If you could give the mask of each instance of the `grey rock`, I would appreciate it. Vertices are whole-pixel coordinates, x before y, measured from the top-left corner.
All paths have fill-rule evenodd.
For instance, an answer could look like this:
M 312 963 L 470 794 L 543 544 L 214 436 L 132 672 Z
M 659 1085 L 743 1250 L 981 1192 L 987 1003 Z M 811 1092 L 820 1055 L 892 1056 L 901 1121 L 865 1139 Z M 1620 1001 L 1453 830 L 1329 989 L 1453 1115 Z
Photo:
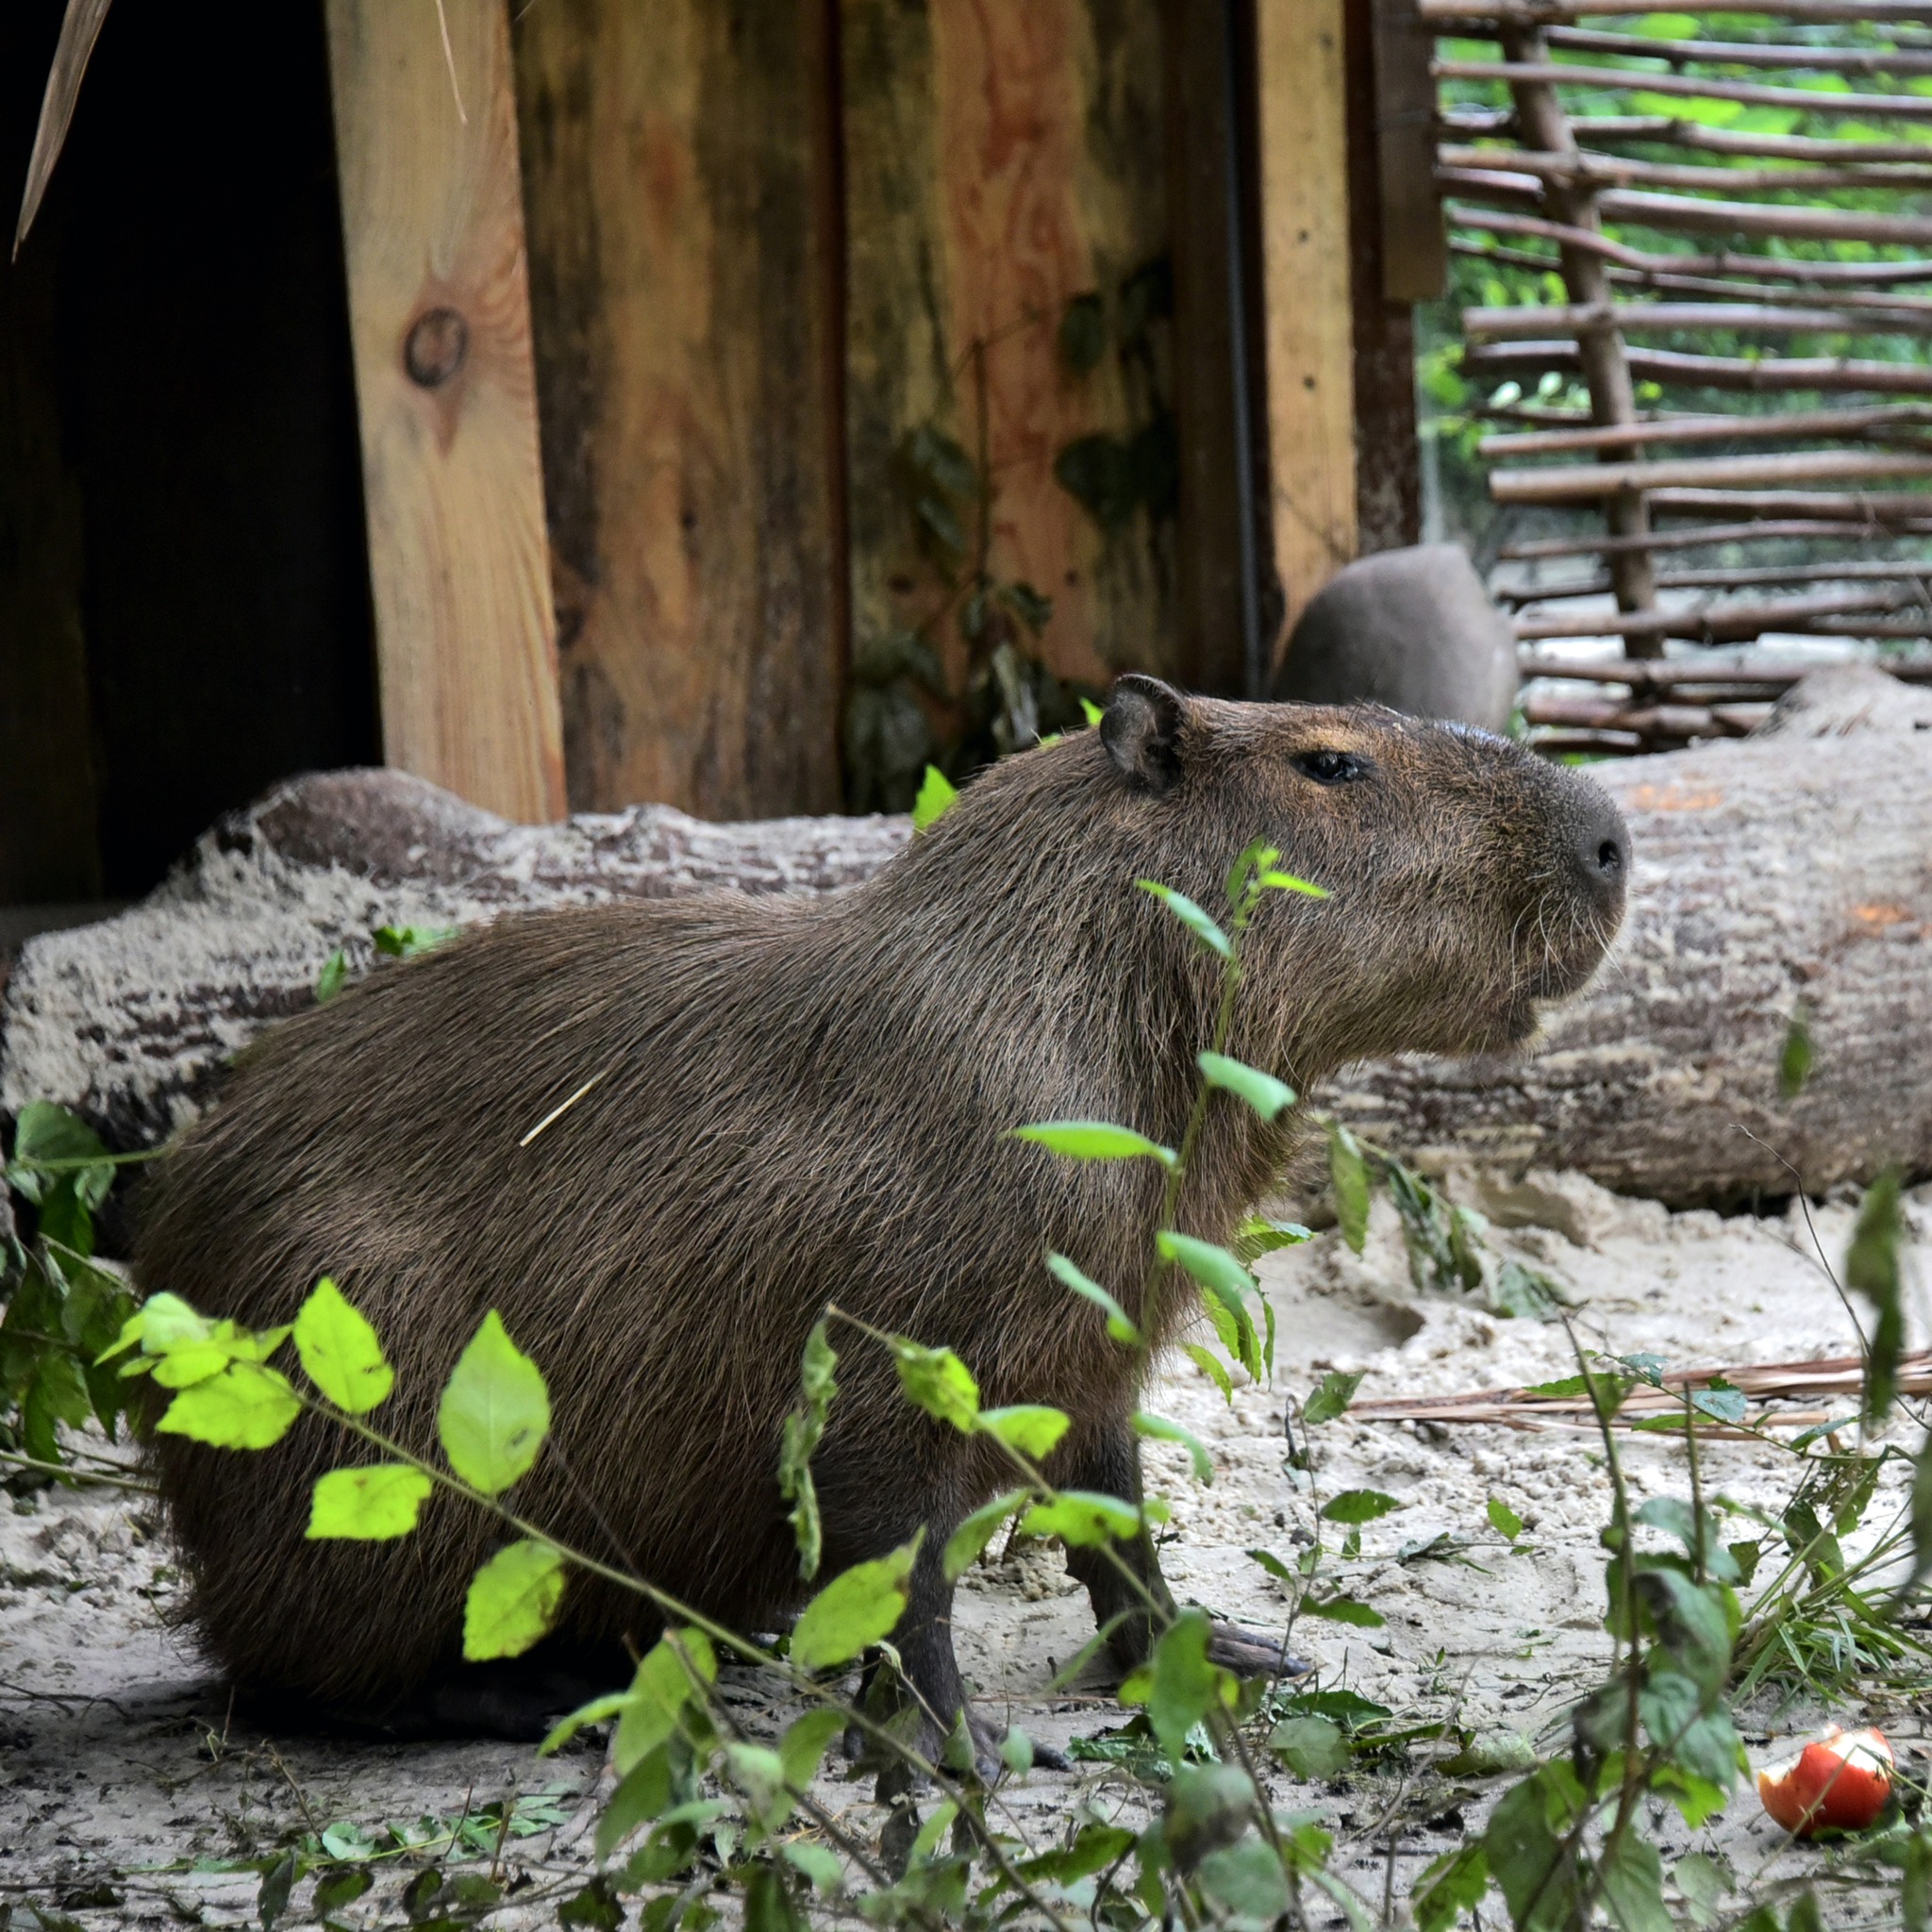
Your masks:
M 1507 724 L 1519 685 L 1513 633 L 1460 545 L 1439 543 L 1381 552 L 1346 566 L 1310 602 L 1296 624 L 1269 693 L 1274 700 L 1325 703 L 1378 702 L 1410 716 L 1456 720 L 1496 731 Z

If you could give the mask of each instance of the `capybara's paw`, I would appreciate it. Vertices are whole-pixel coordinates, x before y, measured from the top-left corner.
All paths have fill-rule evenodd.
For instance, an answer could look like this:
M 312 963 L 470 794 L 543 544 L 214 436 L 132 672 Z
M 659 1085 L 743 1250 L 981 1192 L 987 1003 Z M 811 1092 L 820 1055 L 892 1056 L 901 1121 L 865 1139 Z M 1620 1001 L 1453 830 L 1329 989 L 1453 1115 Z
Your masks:
M 1214 1622 L 1207 1653 L 1210 1662 L 1244 1677 L 1299 1676 L 1307 1673 L 1312 1666 L 1290 1654 L 1281 1641 L 1232 1624 Z

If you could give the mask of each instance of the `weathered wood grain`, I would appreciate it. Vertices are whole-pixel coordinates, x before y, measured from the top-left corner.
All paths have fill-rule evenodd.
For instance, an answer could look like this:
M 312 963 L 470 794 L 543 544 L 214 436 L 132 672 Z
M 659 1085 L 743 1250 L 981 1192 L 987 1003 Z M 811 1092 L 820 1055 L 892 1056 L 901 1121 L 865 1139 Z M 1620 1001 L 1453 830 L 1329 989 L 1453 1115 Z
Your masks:
M 535 410 L 516 129 L 505 0 L 445 0 L 450 52 L 446 60 L 436 8 L 377 0 L 328 0 L 326 12 L 376 628 L 384 758 L 481 804 L 525 821 L 555 819 L 564 808 L 561 741 Z
M 1091 431 L 1124 434 L 1142 421 L 1146 396 L 1112 350 L 1084 377 L 1062 367 L 1056 337 L 1069 299 L 1096 289 L 1111 300 L 1122 278 L 1166 250 L 1159 0 L 844 0 L 841 14 L 847 241 L 847 431 L 854 646 L 923 624 L 941 647 L 956 689 L 965 671 L 965 650 L 948 621 L 945 575 L 920 547 L 897 455 L 915 427 L 933 421 L 975 454 L 983 438 L 996 483 L 988 566 L 996 577 L 1024 580 L 1055 601 L 1041 654 L 1058 675 L 1097 683 L 1118 667 L 1175 668 L 1172 530 L 1151 527 L 1144 510 L 1107 537 L 1052 474 L 1060 449 Z M 984 400 L 974 366 L 974 344 L 984 344 Z
M 518 12 L 516 48 L 544 457 L 555 558 L 569 793 L 574 808 L 604 809 L 651 798 L 715 818 L 832 808 L 840 794 L 838 716 L 844 648 L 831 53 L 825 9 L 730 0 L 552 0 Z
M 1260 173 L 1270 460 L 1272 470 L 1275 560 L 1284 594 L 1284 636 L 1315 591 L 1357 552 L 1357 523 L 1354 361 L 1342 0 L 1257 0 Z

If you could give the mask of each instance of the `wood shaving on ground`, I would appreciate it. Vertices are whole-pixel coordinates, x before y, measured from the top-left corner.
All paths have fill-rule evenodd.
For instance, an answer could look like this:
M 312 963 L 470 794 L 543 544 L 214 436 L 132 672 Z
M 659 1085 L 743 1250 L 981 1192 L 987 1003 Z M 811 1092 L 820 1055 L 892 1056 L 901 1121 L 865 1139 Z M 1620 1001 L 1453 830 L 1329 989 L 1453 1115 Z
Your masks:
M 1821 1396 L 1840 1396 L 1855 1406 L 1837 1417 L 1847 1427 L 1855 1424 L 1863 1377 L 1863 1357 L 1848 1356 L 1804 1360 L 1706 1367 L 1661 1373 L 1660 1387 L 1640 1383 L 1626 1394 L 1612 1421 L 1616 1427 L 1652 1430 L 1683 1426 L 1688 1413 L 1695 1416 L 1701 1434 L 1745 1438 L 1762 1428 L 1816 1428 L 1834 1420 L 1833 1409 L 1778 1407 L 1771 1405 Z M 1566 1385 L 1556 1383 L 1450 1394 L 1359 1401 L 1348 1410 L 1355 1421 L 1404 1421 L 1496 1424 L 1527 1431 L 1555 1427 L 1595 1430 L 1600 1424 L 1589 1393 L 1554 1392 Z M 1932 1349 L 1904 1355 L 1899 1363 L 1898 1390 L 1902 1395 L 1932 1395 Z M 1740 1394 L 1748 1401 L 1742 1416 L 1713 1414 L 1707 1404 L 1712 1391 Z M 1706 1405 L 1695 1400 L 1699 1391 L 1706 1392 Z

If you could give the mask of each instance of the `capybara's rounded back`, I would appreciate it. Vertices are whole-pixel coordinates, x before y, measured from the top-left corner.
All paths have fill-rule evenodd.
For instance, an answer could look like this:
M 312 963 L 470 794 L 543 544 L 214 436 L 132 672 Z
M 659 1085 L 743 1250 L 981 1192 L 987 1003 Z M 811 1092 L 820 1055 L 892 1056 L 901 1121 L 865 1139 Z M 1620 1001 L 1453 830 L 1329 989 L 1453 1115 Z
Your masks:
M 1345 1059 L 1406 1050 L 1494 1049 L 1529 1033 L 1537 1002 L 1580 986 L 1620 919 L 1628 844 L 1602 792 L 1499 739 L 1375 710 L 1217 704 L 1124 678 L 1100 726 L 1005 761 L 872 881 L 817 900 L 708 895 L 504 920 L 372 979 L 266 1036 L 155 1180 L 137 1261 L 140 1286 L 260 1327 L 286 1321 L 325 1273 L 376 1324 L 398 1376 L 377 1423 L 422 1453 L 434 1453 L 436 1400 L 458 1353 L 491 1307 L 550 1380 L 555 1436 L 513 1498 L 521 1513 L 742 1628 L 772 1628 L 804 1590 L 774 1474 L 805 1337 L 831 1302 L 863 1321 L 959 1350 L 991 1403 L 1052 1402 L 1076 1419 L 1063 1458 L 1132 1408 L 1140 1365 L 1041 1265 L 1051 1247 L 1135 1303 L 1160 1204 L 1148 1164 L 1074 1165 L 1008 1134 L 1032 1119 L 1116 1119 L 1171 1143 L 1187 1110 L 1218 990 L 1212 960 L 1136 881 L 1159 879 L 1213 908 L 1235 856 L 1258 838 L 1332 897 L 1271 893 L 1254 924 L 1229 1050 L 1302 1088 Z M 161 1436 L 154 1453 L 205 1641 L 242 1684 L 378 1709 L 455 1654 L 465 1586 L 500 1534 L 482 1511 L 438 1494 L 413 1537 L 380 1544 L 304 1540 L 313 1476 L 374 1454 L 308 1416 L 270 1452 L 228 1453 Z M 847 1333 L 831 1425 L 814 1463 L 826 1531 L 825 1573 L 965 1513 L 998 1474 L 903 1401 L 883 1351 Z M 1218 1237 L 1277 1169 L 1293 1134 L 1217 1095 L 1181 1218 Z M 587 1641 L 641 1636 L 638 1598 L 577 1577 L 565 1596 L 564 1625 Z

